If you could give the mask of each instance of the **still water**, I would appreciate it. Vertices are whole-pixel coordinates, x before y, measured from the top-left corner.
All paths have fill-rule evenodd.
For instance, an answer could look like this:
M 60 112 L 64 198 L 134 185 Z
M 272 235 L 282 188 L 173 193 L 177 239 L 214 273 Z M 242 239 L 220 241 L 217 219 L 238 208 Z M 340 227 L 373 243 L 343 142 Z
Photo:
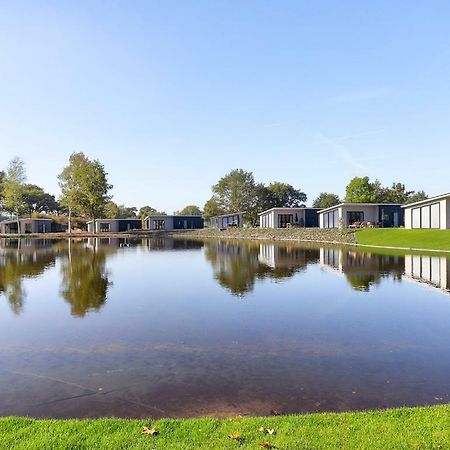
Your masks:
M 348 410 L 450 402 L 450 260 L 442 256 L 373 254 L 352 249 L 218 240 L 212 241 L 99 239 L 68 241 L 0 239 L 0 415 L 27 415 L 39 417 L 93 417 L 102 416 L 147 417 L 226 416 Z

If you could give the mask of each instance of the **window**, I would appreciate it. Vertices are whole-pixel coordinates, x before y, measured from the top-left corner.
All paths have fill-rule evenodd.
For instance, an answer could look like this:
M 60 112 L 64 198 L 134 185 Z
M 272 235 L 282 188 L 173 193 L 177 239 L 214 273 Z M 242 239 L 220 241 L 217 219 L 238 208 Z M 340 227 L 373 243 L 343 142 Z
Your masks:
M 425 206 L 421 208 L 421 228 L 430 228 L 430 208 L 429 206 Z
M 110 223 L 100 223 L 100 232 L 110 232 Z
M 421 228 L 421 221 L 420 208 L 416 208 L 412 209 L 412 228 Z
M 440 203 L 433 203 L 435 204 L 414 208 L 412 210 L 412 228 L 435 229 L 440 229 Z
M 440 227 L 440 203 L 435 203 L 430 206 L 431 213 L 430 214 L 430 228 L 439 229 Z
M 356 222 L 363 222 L 364 220 L 364 212 L 362 211 L 348 211 L 347 214 L 347 225 L 351 225 L 355 223 Z
M 280 214 L 279 216 L 278 214 L 279 228 L 286 228 L 287 224 L 292 224 L 293 222 L 293 214 Z
M 164 230 L 165 228 L 165 220 L 163 219 L 155 219 L 157 220 L 153 220 L 153 229 L 158 230 Z

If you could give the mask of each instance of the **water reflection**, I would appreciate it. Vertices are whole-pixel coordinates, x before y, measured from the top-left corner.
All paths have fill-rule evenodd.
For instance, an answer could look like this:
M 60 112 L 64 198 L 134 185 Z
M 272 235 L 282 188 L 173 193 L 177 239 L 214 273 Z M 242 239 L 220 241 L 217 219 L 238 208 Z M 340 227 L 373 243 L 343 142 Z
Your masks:
M 0 239 L 0 296 L 4 296 L 15 314 L 22 313 L 27 294 L 24 285 L 24 280 L 40 276 L 49 268 L 58 264 L 60 275 L 60 295 L 69 304 L 72 316 L 82 317 L 91 311 L 99 311 L 106 302 L 112 283 L 113 274 L 108 268 L 108 259 L 119 251 L 135 251 L 140 249 L 146 252 L 199 250 L 203 248 L 206 261 L 212 266 L 214 279 L 231 294 L 242 297 L 254 290 L 256 282 L 267 278 L 277 282 L 289 279 L 305 271 L 309 265 L 316 265 L 343 274 L 352 288 L 359 291 L 368 292 L 373 287 L 379 285 L 385 277 L 401 282 L 402 277 L 431 285 L 447 292 L 450 290 L 450 263 L 448 258 L 441 256 L 415 255 L 389 255 L 375 254 L 357 249 L 333 247 L 320 248 L 295 244 L 244 242 L 229 240 L 196 241 L 176 239 L 89 238 L 66 240 Z
M 210 241 L 205 244 L 205 257 L 213 266 L 214 277 L 220 285 L 230 291 L 233 295 L 242 296 L 253 290 L 256 280 L 268 278 L 278 282 L 292 277 L 297 273 L 305 270 L 308 264 L 313 264 L 319 261 L 319 248 L 303 248 L 293 245 L 281 245 L 264 243 L 260 244 L 252 242 L 242 242 L 221 240 L 219 241 Z
M 109 288 L 112 284 L 109 278 L 110 275 L 106 268 L 106 256 L 105 245 L 112 245 L 103 241 L 98 239 L 93 245 L 69 241 L 65 251 L 61 258 L 61 294 L 64 299 L 70 306 L 72 315 L 79 317 L 83 317 L 90 311 L 99 311 L 101 307 L 105 304 Z M 118 242 L 111 247 L 116 250 Z
M 423 283 L 450 293 L 450 262 L 449 258 L 441 256 L 423 255 L 405 255 L 405 276 L 410 279 Z
M 369 291 L 371 287 L 380 284 L 381 280 L 386 277 L 393 277 L 394 280 L 401 280 L 405 265 L 404 256 L 396 255 L 383 255 L 362 251 L 349 249 L 335 248 L 320 248 L 320 263 L 324 266 L 345 274 L 349 283 L 355 290 L 364 291 Z
M 26 415 L 40 417 L 87 417 L 116 416 L 135 417 L 232 416 L 248 414 L 266 415 L 273 409 L 287 413 L 348 410 L 450 402 L 450 327 L 450 304 L 448 296 L 450 259 L 432 255 L 381 255 L 350 248 L 325 248 L 293 244 L 223 240 L 202 242 L 168 239 L 74 239 L 70 241 L 0 240 L 0 415 Z M 230 301 L 233 295 L 249 295 L 250 301 Z M 437 289 L 422 289 L 424 283 Z
M 53 247 L 54 242 L 49 240 L 17 239 L 0 239 L 0 294 L 4 295 L 8 302 L 12 311 L 16 314 L 22 313 L 26 296 L 26 292 L 23 286 L 23 281 L 28 278 L 34 278 L 40 275 L 48 268 L 53 266 L 55 261 L 55 253 Z

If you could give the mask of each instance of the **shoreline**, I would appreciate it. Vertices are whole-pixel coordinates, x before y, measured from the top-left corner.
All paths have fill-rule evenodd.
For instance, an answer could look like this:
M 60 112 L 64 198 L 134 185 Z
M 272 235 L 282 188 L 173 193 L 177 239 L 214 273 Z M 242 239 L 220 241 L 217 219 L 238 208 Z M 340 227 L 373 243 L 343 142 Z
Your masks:
M 97 233 L 79 232 L 70 234 L 66 232 L 60 233 L 19 234 L 6 234 L 0 235 L 0 239 L 74 239 L 101 238 L 105 239 L 114 238 L 132 239 L 149 238 L 163 238 L 167 237 L 181 239 L 217 239 L 244 240 L 301 243 L 351 246 L 363 249 L 388 250 L 393 250 L 405 252 L 425 252 L 450 254 L 450 249 L 435 249 L 423 247 L 411 247 L 387 245 L 365 244 L 358 242 L 357 235 L 358 231 L 349 229 L 294 228 L 290 229 L 242 228 L 223 230 L 207 228 L 198 230 L 141 230 L 129 232 L 103 233 Z

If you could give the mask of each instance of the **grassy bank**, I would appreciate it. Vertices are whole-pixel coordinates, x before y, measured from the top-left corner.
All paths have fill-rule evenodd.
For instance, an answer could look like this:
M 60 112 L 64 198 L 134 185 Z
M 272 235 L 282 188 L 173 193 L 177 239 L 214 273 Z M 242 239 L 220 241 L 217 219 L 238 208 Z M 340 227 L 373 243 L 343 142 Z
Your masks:
M 73 450 L 102 449 L 120 450 L 141 449 L 256 449 L 260 448 L 289 449 L 450 449 L 450 405 L 423 408 L 408 408 L 384 411 L 271 417 L 267 418 L 213 419 L 160 420 L 156 421 L 113 419 L 83 420 L 37 420 L 25 418 L 0 418 L 0 449 L 43 450 L 69 449 Z M 159 434 L 154 435 L 142 434 L 143 426 L 155 427 Z M 274 434 L 260 431 L 260 427 L 274 430 Z
M 398 229 L 365 229 L 356 231 L 356 239 L 358 244 L 370 246 L 383 246 L 412 249 L 446 250 L 450 251 L 450 230 L 428 230 L 418 229 L 414 230 Z

